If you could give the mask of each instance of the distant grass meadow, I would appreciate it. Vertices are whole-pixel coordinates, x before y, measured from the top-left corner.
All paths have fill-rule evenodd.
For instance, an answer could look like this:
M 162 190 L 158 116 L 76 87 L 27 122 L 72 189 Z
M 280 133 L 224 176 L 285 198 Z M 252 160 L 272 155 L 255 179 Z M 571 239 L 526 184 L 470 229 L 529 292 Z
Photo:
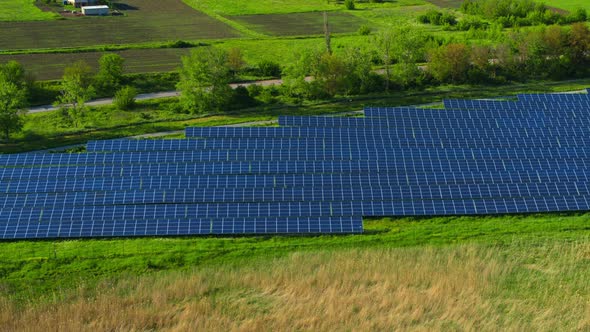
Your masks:
M 0 3 L 0 21 L 34 21 L 51 20 L 60 17 L 54 13 L 46 12 L 41 11 L 35 4 L 35 0 L 2 0 Z
M 580 8 L 585 9 L 590 12 L 590 1 L 584 0 L 544 0 L 546 1 L 542 1 L 547 5 L 558 8 L 564 9 L 569 11 L 573 11 Z
M 279 14 L 331 10 L 343 9 L 343 5 L 336 2 L 329 3 L 324 0 L 300 0 L 296 1 L 280 0 L 188 0 L 183 0 L 188 4 L 195 8 L 203 11 L 207 13 L 213 13 L 221 15 L 243 15 L 266 14 Z

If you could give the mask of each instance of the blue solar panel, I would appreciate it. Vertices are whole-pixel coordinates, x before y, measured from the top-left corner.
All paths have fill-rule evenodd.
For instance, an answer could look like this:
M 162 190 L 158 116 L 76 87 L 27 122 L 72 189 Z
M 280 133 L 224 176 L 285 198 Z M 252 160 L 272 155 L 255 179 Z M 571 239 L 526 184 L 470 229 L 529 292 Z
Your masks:
M 413 149 L 371 144 L 367 142 L 350 142 L 350 144 L 335 144 L 315 149 L 299 149 L 243 150 L 221 150 L 158 152 L 115 153 L 107 154 L 103 153 L 75 154 L 39 154 L 5 155 L 0 156 L 0 169 L 4 168 L 42 166 L 112 165 L 198 163 L 219 162 L 256 161 L 276 161 L 299 160 L 317 161 L 326 160 L 377 160 L 381 159 L 392 160 L 408 160 L 415 161 L 437 159 L 537 159 L 590 159 L 590 148 L 508 148 L 504 149 L 492 148 L 468 149 L 464 148 L 450 149 L 435 148 Z
M 125 177 L 132 176 L 170 176 L 252 174 L 313 174 L 336 173 L 384 173 L 439 172 L 489 172 L 500 171 L 513 172 L 543 170 L 585 170 L 590 169 L 590 160 L 572 160 L 565 163 L 559 160 L 544 159 L 530 160 L 440 160 L 435 162 L 428 160 L 405 161 L 373 160 L 331 161 L 287 161 L 216 163 L 198 164 L 154 164 L 123 166 L 80 166 L 17 168 L 0 168 L 0 180 L 21 180 L 63 178 Z
M 577 129 L 572 133 L 585 132 L 590 123 L 590 119 L 552 118 L 493 119 L 467 118 L 445 119 L 417 118 L 409 118 L 390 116 L 385 112 L 383 116 L 371 114 L 364 118 L 336 117 L 313 117 L 279 116 L 279 125 L 284 126 L 307 127 L 396 127 L 395 133 L 397 137 L 400 129 L 410 130 L 417 135 L 420 130 L 427 129 L 435 134 L 446 133 L 453 133 L 478 132 L 482 135 L 492 133 L 498 135 L 507 132 L 513 135 L 525 129 L 530 132 L 540 131 L 547 135 L 564 135 L 564 127 Z M 573 132 L 569 130 L 567 135 Z M 389 129 L 390 133 L 394 129 Z
M 362 232 L 362 217 L 296 217 L 282 218 L 237 218 L 172 220 L 168 219 L 156 220 L 116 220 L 88 221 L 22 222 L 12 222 L 0 225 L 0 239 L 28 239 L 61 238 L 104 237 L 133 236 L 161 236 L 238 234 L 278 234 L 357 233 Z
M 362 232 L 362 216 L 398 216 L 453 215 L 565 211 L 587 211 L 590 205 L 590 98 L 586 95 L 518 95 L 519 101 L 445 100 L 446 109 L 392 108 L 366 108 L 364 118 L 280 117 L 280 128 L 186 128 L 187 140 L 118 140 L 90 142 L 85 154 L 0 155 L 0 238 L 5 239 L 68 237 L 218 234 L 349 233 Z
M 535 113 L 547 116 L 553 114 L 556 116 L 563 114 L 568 114 L 575 115 L 580 113 L 590 107 L 590 99 L 575 101 L 569 101 L 568 103 L 550 102 L 503 101 L 491 100 L 456 100 L 452 99 L 443 101 L 444 107 L 449 110 L 454 109 L 485 110 L 509 110 L 514 111 L 517 116 Z
M 562 93 L 560 94 L 518 94 L 517 97 L 519 101 L 539 101 L 560 102 L 572 102 L 590 100 L 590 95 L 586 93 Z
M 430 172 L 368 173 L 300 174 L 266 175 L 232 175 L 210 176 L 177 176 L 98 178 L 79 178 L 28 180 L 10 182 L 4 181 L 0 182 L 0 193 L 10 194 L 23 193 L 54 193 L 86 191 L 131 191 L 152 190 L 230 188 L 309 188 L 372 187 L 420 186 L 478 184 L 506 184 L 564 182 L 583 182 L 590 181 L 590 170 L 579 170 L 565 169 L 563 170 L 537 170 L 516 172 L 512 171 L 477 172 Z
M 232 203 L 196 204 L 132 205 L 108 206 L 86 206 L 62 208 L 45 208 L 3 209 L 0 213 L 0 225 L 27 223 L 70 222 L 82 221 L 92 223 L 113 220 L 158 220 L 165 219 L 184 220 L 208 218 L 252 218 L 269 217 L 278 218 L 286 215 L 297 217 L 377 216 L 388 216 L 403 215 L 407 216 L 430 215 L 459 215 L 572 211 L 590 210 L 590 196 L 544 196 L 539 197 L 497 198 L 456 200 L 418 200 L 396 201 L 294 202 L 280 203 Z
M 557 118 L 566 115 L 576 117 L 583 117 L 583 112 L 589 107 L 586 105 L 553 104 L 531 105 L 527 106 L 513 102 L 491 101 L 474 101 L 452 100 L 445 100 L 445 109 L 404 108 L 394 107 L 366 107 L 364 110 L 365 115 L 375 112 L 388 113 L 393 114 L 398 117 L 417 118 L 460 118 L 497 119 L 506 118 L 510 119 L 533 118 Z
M 296 202 L 370 201 L 413 200 L 456 200 L 494 198 L 501 197 L 505 198 L 563 196 L 590 195 L 590 186 L 583 182 L 561 182 L 553 183 L 545 182 L 543 183 L 493 184 L 450 185 L 428 186 L 392 186 L 384 187 L 372 186 L 342 187 L 337 189 L 329 187 L 267 188 L 218 188 L 205 190 L 199 189 L 148 190 L 140 191 L 48 193 L 40 193 L 0 196 L 0 208 L 7 209 L 34 207 L 63 208 L 77 206 L 125 205 L 217 203 Z

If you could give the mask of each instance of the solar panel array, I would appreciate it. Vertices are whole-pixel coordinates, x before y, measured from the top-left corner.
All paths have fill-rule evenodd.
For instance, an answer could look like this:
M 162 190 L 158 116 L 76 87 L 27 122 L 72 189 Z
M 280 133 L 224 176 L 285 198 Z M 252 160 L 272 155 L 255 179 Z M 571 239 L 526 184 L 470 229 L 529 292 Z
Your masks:
M 279 118 L 280 128 L 234 128 L 226 127 L 186 128 L 187 139 L 161 140 L 120 139 L 88 142 L 86 154 L 28 154 L 0 155 L 0 239 L 11 239 L 169 235 L 351 233 L 362 232 L 362 217 L 381 216 L 458 215 L 590 210 L 590 98 L 588 94 L 539 95 L 526 94 L 513 101 L 473 100 L 444 100 L 445 109 L 395 108 L 366 108 L 364 118 L 308 117 L 284 116 Z

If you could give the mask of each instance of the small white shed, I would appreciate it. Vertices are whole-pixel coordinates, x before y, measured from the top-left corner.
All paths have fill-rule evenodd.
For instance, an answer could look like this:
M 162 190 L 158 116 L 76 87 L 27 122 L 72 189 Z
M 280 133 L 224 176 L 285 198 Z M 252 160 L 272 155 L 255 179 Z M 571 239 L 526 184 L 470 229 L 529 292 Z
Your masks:
M 98 6 L 83 6 L 81 9 L 83 14 L 88 16 L 93 15 L 104 16 L 109 15 L 109 7 L 105 5 L 102 5 Z

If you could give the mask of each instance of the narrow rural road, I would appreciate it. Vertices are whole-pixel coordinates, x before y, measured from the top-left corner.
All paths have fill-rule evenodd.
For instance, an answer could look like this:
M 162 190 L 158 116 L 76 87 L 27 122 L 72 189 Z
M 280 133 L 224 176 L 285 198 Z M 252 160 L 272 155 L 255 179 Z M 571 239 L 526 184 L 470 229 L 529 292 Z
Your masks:
M 141 94 L 137 95 L 136 100 L 140 101 L 143 100 L 158 99 L 163 98 L 176 97 L 180 95 L 180 91 L 165 91 L 163 92 L 149 93 L 145 94 Z M 272 80 L 266 80 L 247 82 L 235 83 L 229 84 L 234 89 L 239 86 L 243 86 L 246 87 L 252 85 L 268 86 L 273 85 L 278 85 L 282 84 L 282 79 L 274 79 Z M 59 108 L 52 105 L 44 105 L 30 108 L 27 113 L 31 114 L 38 113 L 53 111 L 57 110 Z M 113 98 L 101 98 L 103 99 L 98 99 L 87 102 L 86 105 L 91 106 L 95 106 L 108 105 L 113 103 Z

